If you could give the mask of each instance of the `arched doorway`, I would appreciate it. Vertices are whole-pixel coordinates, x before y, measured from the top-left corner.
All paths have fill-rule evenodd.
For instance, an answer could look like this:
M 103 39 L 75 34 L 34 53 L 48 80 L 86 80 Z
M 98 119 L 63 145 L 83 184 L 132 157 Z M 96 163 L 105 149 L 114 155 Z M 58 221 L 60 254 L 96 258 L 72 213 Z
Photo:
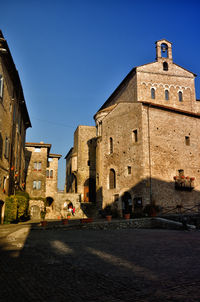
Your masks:
M 89 178 L 85 181 L 84 186 L 84 202 L 95 202 L 96 192 L 96 183 L 95 179 L 91 178 Z
M 40 219 L 40 210 L 39 206 L 35 205 L 33 205 L 32 207 L 31 205 L 30 211 L 30 215 L 32 220 Z
M 122 204 L 123 214 L 130 213 L 132 213 L 132 200 L 131 196 L 129 192 L 125 192 L 122 197 Z
M 49 207 L 53 205 L 54 199 L 51 197 L 46 197 L 46 206 Z

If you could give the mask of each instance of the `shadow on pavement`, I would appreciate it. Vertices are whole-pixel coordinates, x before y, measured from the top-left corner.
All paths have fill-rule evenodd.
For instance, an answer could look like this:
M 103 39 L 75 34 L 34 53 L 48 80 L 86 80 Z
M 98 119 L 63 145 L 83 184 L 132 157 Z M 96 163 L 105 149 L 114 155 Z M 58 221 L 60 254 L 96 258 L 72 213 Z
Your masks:
M 133 230 L 129 229 L 119 230 L 69 230 L 65 228 L 54 229 L 36 228 L 34 224 L 13 228 L 11 233 L 4 231 L 5 236 L 1 235 L 0 246 L 0 301 L 48 301 L 52 302 L 69 301 L 160 301 L 189 301 L 199 301 L 200 291 L 199 267 L 200 263 L 199 254 L 200 239 L 199 232 L 190 232 L 159 230 Z

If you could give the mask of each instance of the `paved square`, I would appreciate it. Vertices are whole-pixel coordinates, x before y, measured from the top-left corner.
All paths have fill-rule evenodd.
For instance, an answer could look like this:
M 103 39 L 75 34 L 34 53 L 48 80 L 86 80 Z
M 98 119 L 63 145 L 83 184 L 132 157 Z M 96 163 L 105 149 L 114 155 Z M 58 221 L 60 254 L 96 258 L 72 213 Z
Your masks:
M 120 301 L 148 301 L 156 302 L 166 301 L 194 302 L 200 301 L 200 231 L 180 231 L 129 229 L 119 230 L 69 230 L 63 229 L 41 230 L 33 230 L 26 228 L 19 229 L 8 236 L 1 239 L 0 276 L 0 301 L 48 301 L 52 302 L 69 301 L 101 301 L 105 302 Z

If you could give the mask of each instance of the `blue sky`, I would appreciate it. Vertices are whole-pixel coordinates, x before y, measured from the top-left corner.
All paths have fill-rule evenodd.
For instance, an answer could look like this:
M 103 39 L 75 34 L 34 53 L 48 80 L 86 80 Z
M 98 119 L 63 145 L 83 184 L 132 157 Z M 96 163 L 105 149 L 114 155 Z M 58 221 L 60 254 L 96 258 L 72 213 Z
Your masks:
M 39 0 L 12 0 L 5 0 L 1 5 L 0 27 L 7 41 L 20 76 L 29 113 L 33 128 L 27 129 L 27 142 L 39 142 L 52 143 L 51 153 L 59 153 L 63 156 L 59 161 L 59 178 L 58 183 L 59 189 L 63 189 L 65 180 L 65 156 L 73 144 L 73 133 L 78 125 L 94 125 L 93 116 L 131 69 L 136 66 L 155 61 L 155 41 L 165 38 L 173 43 L 173 61 L 197 74 L 196 85 L 197 98 L 200 98 L 200 30 L 199 21 L 200 5 L 199 1 L 170 0 L 166 1 L 128 0 L 91 0 L 81 1 L 59 0 L 55 1 Z

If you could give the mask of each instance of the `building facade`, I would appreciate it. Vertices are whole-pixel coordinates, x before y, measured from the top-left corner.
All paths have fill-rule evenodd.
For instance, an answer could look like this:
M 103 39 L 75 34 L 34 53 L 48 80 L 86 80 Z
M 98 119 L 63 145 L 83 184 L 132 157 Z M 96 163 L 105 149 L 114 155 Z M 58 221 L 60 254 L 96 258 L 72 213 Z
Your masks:
M 66 178 L 65 193 L 76 193 L 80 194 L 82 202 L 94 202 L 96 197 L 95 191 L 96 189 L 96 128 L 93 126 L 78 126 L 74 134 L 74 145 L 65 157 L 66 161 Z
M 151 203 L 159 205 L 163 208 L 180 206 L 191 207 L 198 205 L 200 189 L 200 159 L 199 155 L 200 143 L 199 135 L 200 127 L 200 103 L 196 98 L 194 82 L 196 75 L 173 62 L 172 53 L 172 44 L 164 39 L 156 42 L 156 61 L 151 63 L 133 68 L 104 104 L 94 116 L 97 131 L 97 135 L 93 135 L 96 150 L 95 163 L 96 187 L 96 200 L 100 209 L 110 205 L 121 213 L 125 208 L 134 211 Z M 85 168 L 87 162 L 77 162 L 77 171 Z
M 19 76 L 14 63 L 7 43 L 1 31 L 0 32 L 0 221 L 3 222 L 5 203 L 6 196 L 14 194 L 15 190 L 24 190 L 25 182 L 25 145 L 26 129 L 31 126 L 31 124 L 28 113 Z
M 46 204 L 49 212 L 53 211 L 55 199 L 58 191 L 57 187 L 58 173 L 58 161 L 61 155 L 57 154 L 50 154 L 51 144 L 47 144 L 42 142 L 38 143 L 32 143 L 28 142 L 25 144 L 26 148 L 26 190 L 30 197 L 30 213 L 32 218 L 39 218 L 41 210 L 44 206 L 44 200 L 46 200 Z

